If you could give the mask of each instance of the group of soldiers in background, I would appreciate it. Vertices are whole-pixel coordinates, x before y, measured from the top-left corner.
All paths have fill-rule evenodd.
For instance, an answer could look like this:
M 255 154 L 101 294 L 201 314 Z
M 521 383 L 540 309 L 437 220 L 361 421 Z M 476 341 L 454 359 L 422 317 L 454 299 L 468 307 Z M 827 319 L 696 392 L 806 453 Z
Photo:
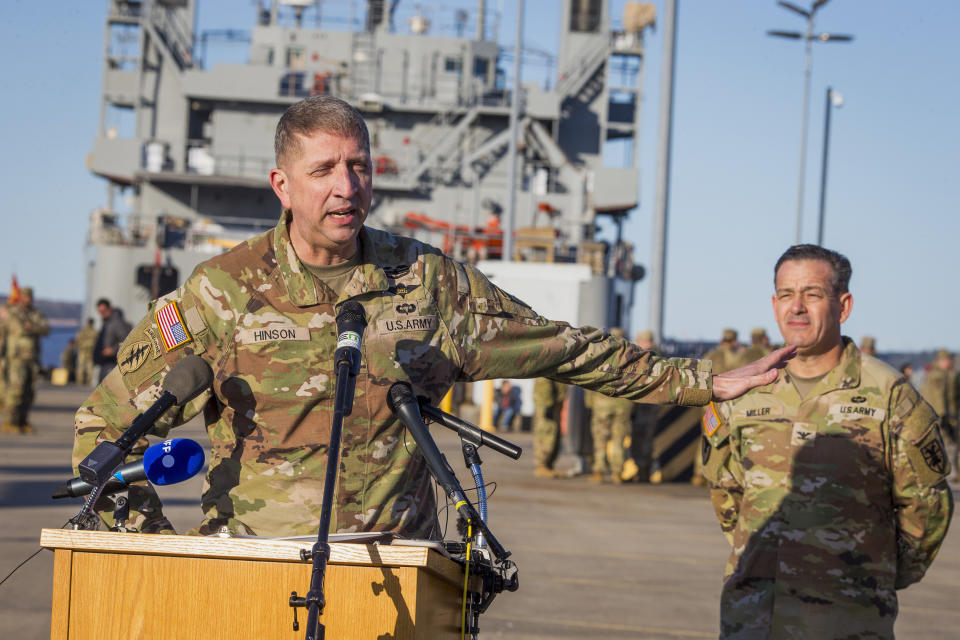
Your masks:
M 584 404 L 590 411 L 590 429 L 593 445 L 590 480 L 599 483 L 612 482 L 616 484 L 632 481 L 646 481 L 651 475 L 653 432 L 661 408 L 657 405 L 648 405 L 587 391 L 584 396 Z M 545 378 L 538 378 L 534 384 L 533 396 L 535 413 L 533 419 L 535 478 L 556 478 L 568 476 L 554 468 L 560 449 L 562 413 L 567 393 L 567 386 Z M 633 341 L 644 349 L 655 350 L 652 331 L 641 331 Z M 611 334 L 624 337 L 623 329 L 613 328 Z
M 12 293 L 0 310 L 0 384 L 0 405 L 5 415 L 0 432 L 26 434 L 34 432 L 28 421 L 28 413 L 34 399 L 34 390 L 40 367 L 40 339 L 51 331 L 44 313 L 33 306 L 34 298 L 32 288 L 25 287 Z
M 960 470 L 960 434 L 958 434 L 958 405 L 960 405 L 960 378 L 955 367 L 953 354 L 945 349 L 940 349 L 936 353 L 919 392 L 939 415 L 942 421 L 942 431 L 952 443 L 954 451 L 951 461 L 952 468 L 956 475 Z
M 654 458 L 653 437 L 667 426 L 657 424 L 669 416 L 665 408 L 586 392 L 583 403 L 590 412 L 590 430 L 593 442 L 590 480 L 597 482 L 645 481 L 656 476 L 657 462 Z M 24 287 L 0 306 L 0 409 L 5 415 L 0 432 L 25 434 L 33 432 L 27 418 L 40 368 L 40 340 L 50 332 L 49 324 L 43 312 L 35 308 L 32 288 Z M 104 323 L 100 330 L 95 329 L 93 319 L 88 319 L 61 355 L 61 365 L 70 372 L 69 379 L 85 386 L 94 383 L 94 366 L 99 365 L 98 383 L 116 364 L 116 354 L 130 327 L 120 310 L 113 307 L 107 299 L 100 299 L 96 307 Z M 560 450 L 562 413 L 567 392 L 566 386 L 543 377 L 535 381 L 533 393 L 535 412 L 533 417 L 535 477 L 554 478 L 568 475 L 553 468 Z M 943 420 L 943 430 L 954 445 L 953 467 L 960 468 L 960 380 L 952 353 L 943 349 L 937 352 L 919 391 Z M 764 328 L 752 330 L 750 346 L 739 345 L 736 329 L 725 329 L 718 344 L 703 357 L 712 361 L 714 373 L 723 373 L 763 357 L 773 350 Z M 687 412 L 703 413 L 701 408 L 685 408 L 669 414 L 670 420 L 699 423 L 699 418 Z M 633 341 L 643 348 L 656 350 L 651 331 L 641 331 Z M 868 335 L 862 339 L 860 349 L 865 353 L 876 355 L 876 341 Z M 698 466 L 700 456 L 694 455 L 693 483 L 703 482 Z M 499 427 L 509 429 L 511 415 L 499 415 Z M 507 410 L 497 413 L 512 414 L 519 411 L 519 402 L 512 402 Z M 613 328 L 611 334 L 624 336 L 622 329 Z
M 100 331 L 94 328 L 94 319 L 88 318 L 85 324 L 69 342 L 61 354 L 61 366 L 68 372 L 68 380 L 84 386 L 101 382 L 117 363 L 117 355 L 120 345 L 132 328 L 126 321 L 121 310 L 112 306 L 109 300 L 102 298 L 97 303 L 96 308 L 103 321 Z M 98 375 L 94 376 L 95 366 L 99 366 Z
M 28 434 L 34 431 L 28 420 L 29 411 L 34 401 L 36 384 L 41 372 L 41 339 L 50 333 L 50 325 L 44 313 L 34 306 L 34 295 L 31 287 L 15 288 L 0 308 L 0 411 L 3 415 L 0 432 L 7 433 Z M 116 355 L 120 345 L 130 329 L 119 309 L 113 308 L 108 300 L 102 298 L 96 305 L 104 322 L 100 330 L 94 329 L 94 320 L 89 318 L 61 354 L 61 366 L 68 371 L 67 379 L 85 386 L 101 381 L 116 364 Z M 99 365 L 99 377 L 94 377 L 94 365 Z

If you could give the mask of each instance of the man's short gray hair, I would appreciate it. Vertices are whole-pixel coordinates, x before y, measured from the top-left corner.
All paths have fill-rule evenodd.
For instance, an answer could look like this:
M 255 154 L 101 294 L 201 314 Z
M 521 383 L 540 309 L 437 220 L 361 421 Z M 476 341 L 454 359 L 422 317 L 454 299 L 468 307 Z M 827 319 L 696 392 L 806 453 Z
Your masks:
M 777 273 L 782 264 L 787 261 L 816 260 L 825 262 L 830 265 L 832 270 L 831 284 L 833 296 L 849 292 L 849 282 L 852 275 L 852 267 L 850 261 L 840 253 L 816 245 L 806 244 L 798 244 L 790 247 L 777 261 L 774 271 L 774 281 L 775 287 Z
M 368 154 L 370 150 L 369 133 L 363 117 L 355 108 L 345 101 L 328 95 L 321 95 L 308 98 L 294 104 L 287 109 L 281 117 L 276 128 L 274 145 L 277 166 L 301 153 L 302 149 L 298 136 L 308 136 L 319 131 L 333 135 L 353 138 L 358 141 Z

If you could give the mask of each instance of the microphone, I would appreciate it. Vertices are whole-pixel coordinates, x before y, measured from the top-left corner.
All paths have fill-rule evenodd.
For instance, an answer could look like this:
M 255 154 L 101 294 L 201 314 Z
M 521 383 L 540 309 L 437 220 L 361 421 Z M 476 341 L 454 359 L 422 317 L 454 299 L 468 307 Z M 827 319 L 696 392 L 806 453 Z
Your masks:
M 351 300 L 343 303 L 336 318 L 337 332 L 337 347 L 334 358 L 335 369 L 344 362 L 349 362 L 352 376 L 358 375 L 361 356 L 360 352 L 361 338 L 367 323 L 364 309 L 360 303 Z
M 474 507 L 467 499 L 455 475 L 430 434 L 422 418 L 418 401 L 408 383 L 404 382 L 395 382 L 388 391 L 387 403 L 392 412 L 403 422 L 421 450 L 434 477 L 454 504 L 454 508 L 465 520 L 469 520 L 485 534 L 491 550 L 498 559 L 505 559 L 510 555 L 492 534 Z
M 120 465 L 137 440 L 147 434 L 159 418 L 173 405 L 180 407 L 193 399 L 211 385 L 214 376 L 210 367 L 200 356 L 191 355 L 182 359 L 173 366 L 163 381 L 161 394 L 154 404 L 136 418 L 133 422 L 115 442 L 102 442 L 78 465 L 79 477 L 85 482 L 94 486 L 99 486 L 106 482 Z
M 515 444 L 491 434 L 485 432 L 478 427 L 455 416 L 445 412 L 431 405 L 428 398 L 417 397 L 421 414 L 456 432 L 463 438 L 479 447 L 485 445 L 501 454 L 517 460 L 522 455 L 522 449 Z
M 337 346 L 334 356 L 334 363 L 337 374 L 337 382 L 336 397 L 343 400 L 341 404 L 344 416 L 349 416 L 352 411 L 352 407 L 355 391 L 355 379 L 359 372 L 361 360 L 361 338 L 367 324 L 364 308 L 361 304 L 352 300 L 343 303 L 336 318 L 337 332 Z M 341 370 L 342 366 L 346 366 L 346 371 Z
M 119 468 L 107 481 L 101 495 L 109 495 L 126 489 L 134 482 L 147 480 L 154 485 L 171 485 L 191 478 L 203 468 L 205 458 L 202 446 L 193 440 L 184 438 L 175 438 L 151 445 L 145 452 L 142 459 Z M 70 497 L 79 497 L 89 494 L 95 486 L 85 482 L 80 477 L 75 477 L 54 490 L 51 497 L 55 499 Z

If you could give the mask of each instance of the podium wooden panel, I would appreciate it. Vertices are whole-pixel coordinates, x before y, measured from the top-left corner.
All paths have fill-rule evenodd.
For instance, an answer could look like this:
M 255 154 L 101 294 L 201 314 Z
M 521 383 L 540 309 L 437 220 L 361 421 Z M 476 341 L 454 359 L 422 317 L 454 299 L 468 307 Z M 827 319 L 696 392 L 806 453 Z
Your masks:
M 293 609 L 287 605 L 292 590 L 304 597 L 310 585 L 311 565 L 300 561 L 299 551 L 312 543 L 255 539 L 172 536 L 44 529 L 41 534 L 41 546 L 55 550 L 51 640 L 86 640 L 137 639 L 188 640 L 222 638 L 257 640 L 304 638 L 307 611 L 297 609 L 300 631 L 293 631 Z M 328 640 L 409 640 L 458 638 L 463 574 L 460 566 L 427 547 L 333 543 L 325 583 L 326 608 L 322 618 Z

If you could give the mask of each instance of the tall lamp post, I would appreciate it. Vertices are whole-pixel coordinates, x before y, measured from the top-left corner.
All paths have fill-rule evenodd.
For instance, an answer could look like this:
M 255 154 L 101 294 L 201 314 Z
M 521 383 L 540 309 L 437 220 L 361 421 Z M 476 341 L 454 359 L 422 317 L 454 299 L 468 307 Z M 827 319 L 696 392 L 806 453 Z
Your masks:
M 830 127 L 832 107 L 840 108 L 843 104 L 843 96 L 838 92 L 833 91 L 831 87 L 828 87 L 826 93 L 826 109 L 824 125 L 824 135 L 821 178 L 817 243 L 819 246 L 823 246 L 823 240 L 825 213 L 825 203 L 828 166 L 828 156 L 830 132 Z
M 805 41 L 805 64 L 801 132 L 800 161 L 799 165 L 797 207 L 795 237 L 797 245 L 801 242 L 804 190 L 808 117 L 809 111 L 809 94 L 811 71 L 812 46 L 813 42 L 848 42 L 853 40 L 853 36 L 840 34 L 820 33 L 814 34 L 814 20 L 816 12 L 830 0 L 815 0 L 812 4 L 810 10 L 806 10 L 791 3 L 781 0 L 776 3 L 789 10 L 806 18 L 806 29 L 804 33 L 793 31 L 770 30 L 766 33 L 771 36 L 793 39 L 801 39 Z

